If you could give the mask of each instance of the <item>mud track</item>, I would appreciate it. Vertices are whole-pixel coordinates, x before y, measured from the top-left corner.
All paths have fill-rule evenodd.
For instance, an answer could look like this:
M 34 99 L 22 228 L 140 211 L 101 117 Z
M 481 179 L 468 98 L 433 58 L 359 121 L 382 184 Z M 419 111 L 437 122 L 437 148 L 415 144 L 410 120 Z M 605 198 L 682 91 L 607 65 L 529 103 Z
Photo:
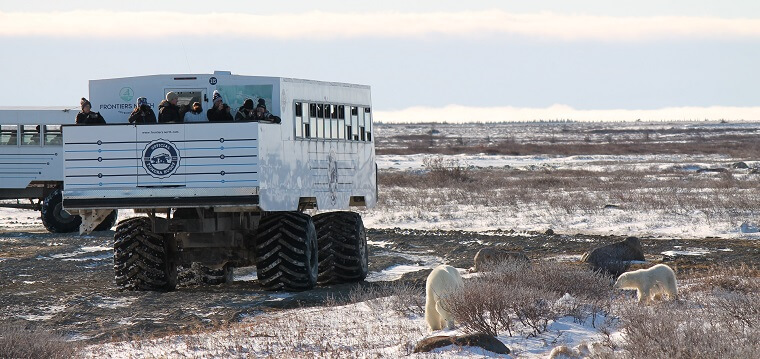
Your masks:
M 328 296 L 345 297 L 356 284 L 334 285 L 299 293 L 270 292 L 262 290 L 255 279 L 255 268 L 236 269 L 234 283 L 220 286 L 202 285 L 185 285 L 170 293 L 144 292 L 119 292 L 113 283 L 111 243 L 113 232 L 109 231 L 87 236 L 50 234 L 39 232 L 0 232 L 0 320 L 5 324 L 15 323 L 60 331 L 71 339 L 91 343 L 99 343 L 139 336 L 158 336 L 198 329 L 222 326 L 262 312 L 322 304 Z M 470 268 L 475 253 L 484 246 L 497 245 L 524 252 L 532 259 L 575 261 L 589 248 L 617 241 L 622 237 L 497 232 L 477 233 L 454 231 L 413 231 L 397 230 L 369 230 L 370 244 L 370 281 L 358 285 L 371 286 L 400 280 L 422 287 L 429 268 L 439 263 L 448 263 L 460 268 Z M 760 265 L 760 241 L 716 239 L 657 239 L 643 238 L 642 242 L 649 261 L 658 262 L 665 260 L 679 272 L 704 269 L 712 265 L 745 263 L 756 266 Z M 698 252 L 702 255 L 673 255 L 665 257 L 660 253 L 671 250 Z

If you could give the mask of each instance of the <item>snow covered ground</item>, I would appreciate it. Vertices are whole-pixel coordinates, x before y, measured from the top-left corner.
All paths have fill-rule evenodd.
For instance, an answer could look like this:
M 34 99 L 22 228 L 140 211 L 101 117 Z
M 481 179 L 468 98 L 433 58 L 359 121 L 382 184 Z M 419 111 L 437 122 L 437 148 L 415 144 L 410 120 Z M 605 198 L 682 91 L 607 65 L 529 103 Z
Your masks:
M 429 335 L 458 333 L 449 331 L 428 334 L 423 319 L 418 316 L 401 316 L 389 308 L 384 299 L 338 306 L 290 310 L 251 317 L 222 331 L 114 343 L 89 347 L 84 352 L 91 357 L 217 357 L 238 356 L 309 357 L 332 356 L 355 357 L 400 357 L 410 355 L 412 348 L 417 341 Z M 606 208 L 590 214 L 553 207 L 545 203 L 523 203 L 519 207 L 507 205 L 501 206 L 459 205 L 429 210 L 416 206 L 380 206 L 362 212 L 367 228 L 403 228 L 407 229 L 489 231 L 498 229 L 522 232 L 552 229 L 557 233 L 686 238 L 714 237 L 760 239 L 760 210 L 729 212 L 719 215 L 698 210 L 632 210 L 615 207 Z M 508 168 L 529 171 L 542 170 L 580 169 L 601 173 L 618 169 L 644 171 L 678 168 L 685 171 L 728 166 L 736 160 L 725 156 L 663 155 L 605 156 L 514 156 L 456 155 L 444 157 L 471 168 Z M 499 337 L 513 352 L 513 357 L 537 358 L 546 356 L 553 347 L 560 344 L 575 346 L 584 341 L 599 341 L 601 333 L 590 322 L 576 323 L 572 318 L 564 317 L 552 323 L 546 333 L 534 338 L 521 335 Z M 0 228 L 6 231 L 45 231 L 39 220 L 39 212 L 0 208 Z M 424 155 L 379 155 L 377 161 L 381 171 L 424 171 Z M 370 274 L 368 281 L 386 281 L 398 278 L 404 273 L 432 267 L 441 262 L 441 257 L 422 258 L 420 265 L 400 265 Z M 495 354 L 476 349 L 447 347 L 430 354 L 415 354 L 410 357 L 444 357 L 448 358 L 499 357 Z M 107 255 L 107 247 L 83 247 L 67 256 L 55 259 L 72 261 L 92 261 Z M 661 253 L 665 255 L 705 255 L 705 249 L 686 247 Z M 256 280 L 255 272 L 237 273 L 236 280 Z M 126 303 L 105 298 L 103 305 L 122 306 Z M 61 309 L 53 304 L 43 315 L 53 315 Z M 131 211 L 121 211 L 120 219 L 132 216 Z M 745 162 L 751 167 L 756 167 L 758 162 Z M 388 188 L 380 188 L 381 197 Z
M 707 212 L 703 210 L 673 207 L 662 209 L 641 210 L 626 208 L 624 202 L 589 213 L 581 211 L 571 211 L 545 203 L 535 202 L 518 205 L 508 204 L 497 206 L 445 205 L 430 209 L 419 206 L 379 206 L 363 213 L 366 226 L 374 228 L 400 228 L 484 231 L 499 229 L 521 231 L 544 231 L 551 228 L 557 233 L 576 234 L 625 235 L 670 238 L 701 238 L 710 237 L 755 239 L 760 238 L 758 223 L 760 209 L 747 211 L 724 209 L 723 213 Z M 525 171 L 582 170 L 595 172 L 602 176 L 606 173 L 619 170 L 640 171 L 642 177 L 652 172 L 673 170 L 692 175 L 701 169 L 730 167 L 737 160 L 724 156 L 671 155 L 591 156 L 522 156 L 480 155 L 433 155 L 468 168 L 506 168 Z M 425 170 L 424 159 L 432 155 L 382 155 L 377 160 L 380 170 L 421 172 Z M 753 176 L 746 173 L 734 173 L 734 177 Z M 751 168 L 756 166 L 758 162 L 744 162 Z M 757 193 L 749 192 L 747 196 L 757 196 Z M 381 188 L 381 195 L 387 188 Z
M 423 317 L 416 315 L 400 315 L 393 307 L 396 303 L 390 296 L 352 304 L 292 310 L 249 317 L 227 329 L 214 332 L 170 336 L 157 339 L 131 341 L 92 346 L 85 348 L 86 357 L 97 358 L 105 357 L 118 358 L 147 357 L 288 357 L 423 358 L 515 358 L 545 358 L 554 346 L 561 345 L 576 346 L 582 343 L 601 342 L 603 338 L 599 330 L 605 318 L 598 314 L 592 326 L 591 318 L 580 324 L 571 317 L 563 317 L 551 323 L 547 331 L 535 337 L 528 337 L 528 329 L 517 332 L 512 336 L 502 335 L 498 337 L 511 351 L 511 355 L 502 355 L 486 351 L 477 347 L 460 347 L 450 346 L 436 349 L 429 353 L 411 353 L 418 340 L 431 336 L 463 334 L 459 329 L 429 332 Z

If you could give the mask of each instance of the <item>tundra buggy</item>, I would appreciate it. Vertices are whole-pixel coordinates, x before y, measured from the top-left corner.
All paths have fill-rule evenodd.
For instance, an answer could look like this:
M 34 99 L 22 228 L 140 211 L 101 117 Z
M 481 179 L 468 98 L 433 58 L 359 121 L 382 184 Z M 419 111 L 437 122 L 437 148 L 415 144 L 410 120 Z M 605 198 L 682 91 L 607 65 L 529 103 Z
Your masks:
M 0 111 L 0 207 L 27 209 L 40 211 L 42 223 L 48 231 L 56 233 L 74 232 L 80 228 L 81 218 L 64 210 L 62 204 L 63 174 L 63 161 L 61 124 L 74 124 L 77 110 L 65 107 L 2 107 Z M 117 218 L 117 212 L 111 212 L 105 220 L 97 226 L 95 230 L 106 230 L 112 228 Z
M 63 126 L 64 208 L 83 217 L 81 232 L 90 231 L 114 209 L 129 209 L 140 215 L 119 222 L 114 235 L 114 268 L 116 285 L 125 290 L 173 290 L 177 282 L 177 268 L 197 263 L 217 275 L 221 282 L 231 281 L 232 267 L 256 265 L 258 280 L 267 290 L 308 290 L 318 283 L 337 283 L 363 280 L 369 271 L 366 233 L 361 216 L 349 210 L 353 207 L 373 207 L 378 200 L 369 86 L 274 77 L 241 76 L 219 71 L 212 74 L 144 76 L 90 81 L 90 98 L 94 111 L 100 112 L 109 124 L 85 126 Z M 271 113 L 281 117 L 281 123 L 251 122 L 225 122 L 129 124 L 127 119 L 137 97 L 146 97 L 154 107 L 171 91 L 179 95 L 180 106 L 200 102 L 205 112 L 211 105 L 211 94 L 217 90 L 234 112 L 248 99 L 263 100 Z

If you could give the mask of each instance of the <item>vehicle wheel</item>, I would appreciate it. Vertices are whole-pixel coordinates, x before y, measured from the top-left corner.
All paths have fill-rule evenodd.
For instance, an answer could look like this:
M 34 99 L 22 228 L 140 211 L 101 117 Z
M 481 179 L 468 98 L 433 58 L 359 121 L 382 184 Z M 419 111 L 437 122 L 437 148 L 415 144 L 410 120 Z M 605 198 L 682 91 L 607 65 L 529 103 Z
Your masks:
M 116 284 L 122 290 L 172 291 L 177 285 L 177 267 L 169 258 L 169 250 L 167 241 L 160 235 L 152 232 L 150 217 L 133 217 L 119 223 L 114 236 L 114 267 Z
M 113 210 L 97 227 L 96 225 L 95 231 L 103 231 L 110 230 L 116 223 L 118 215 L 118 210 Z
M 317 215 L 313 217 L 317 233 L 319 252 L 319 275 L 318 280 L 320 284 L 352 282 L 364 280 L 368 273 L 368 252 L 366 231 L 361 216 L 352 212 L 330 212 Z
M 56 233 L 65 233 L 74 232 L 78 230 L 82 221 L 81 217 L 77 215 L 71 215 L 63 209 L 62 197 L 62 193 L 60 189 L 56 189 L 47 196 L 43 201 L 41 212 L 42 223 L 49 232 Z
M 212 269 L 198 263 L 192 263 L 192 265 L 178 266 L 178 284 L 183 286 L 207 284 L 212 285 L 231 284 L 233 281 L 233 270 L 231 266 L 227 265 L 218 269 Z
M 204 266 L 200 266 L 201 282 L 211 285 L 231 284 L 233 281 L 233 269 L 228 264 L 223 267 L 218 269 L 212 269 L 208 267 Z
M 310 216 L 297 212 L 280 212 L 263 217 L 260 221 L 257 236 L 256 252 L 257 272 L 259 282 L 266 290 L 285 290 L 298 291 L 311 289 L 316 285 L 318 270 L 318 248 L 315 227 Z

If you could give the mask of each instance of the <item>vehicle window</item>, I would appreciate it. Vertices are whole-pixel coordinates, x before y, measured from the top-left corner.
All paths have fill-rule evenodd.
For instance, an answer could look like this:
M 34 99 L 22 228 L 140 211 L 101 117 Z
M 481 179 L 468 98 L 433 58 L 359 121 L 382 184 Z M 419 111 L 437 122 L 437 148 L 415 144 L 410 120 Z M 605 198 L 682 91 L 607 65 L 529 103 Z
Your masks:
M 18 125 L 0 125 L 0 145 L 5 145 L 18 146 Z
M 351 131 L 348 138 L 350 140 L 358 141 L 359 139 L 359 131 L 358 112 L 358 108 L 354 106 L 352 106 L 350 111 L 351 115 L 351 122 L 350 127 L 349 125 Z
M 44 145 L 62 145 L 62 133 L 60 125 L 44 125 Z
M 30 146 L 35 145 L 40 145 L 40 125 L 22 125 L 22 139 L 21 144 Z
M 366 141 L 372 141 L 372 137 L 371 130 L 372 126 L 371 115 L 371 109 L 372 108 L 369 107 L 365 108 L 365 123 L 366 137 Z
M 304 124 L 303 115 L 303 104 L 299 102 L 295 102 L 294 115 L 295 113 L 295 125 L 294 123 L 295 131 L 295 136 L 298 137 L 303 137 L 303 122 Z

